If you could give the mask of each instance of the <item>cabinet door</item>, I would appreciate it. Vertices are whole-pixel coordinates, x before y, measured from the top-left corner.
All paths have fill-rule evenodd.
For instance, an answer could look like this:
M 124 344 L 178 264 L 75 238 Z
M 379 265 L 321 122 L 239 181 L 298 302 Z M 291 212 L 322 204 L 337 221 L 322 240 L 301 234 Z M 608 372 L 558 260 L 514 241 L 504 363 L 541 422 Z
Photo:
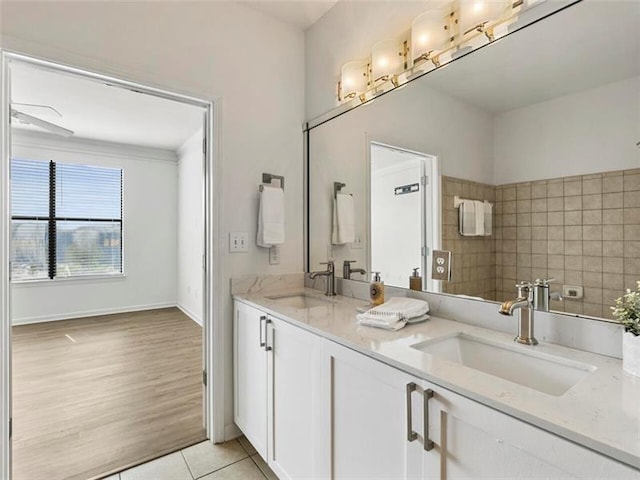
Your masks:
M 319 440 L 318 412 L 320 408 L 321 340 L 318 336 L 276 318 L 270 316 L 268 327 L 268 353 L 269 393 L 268 398 L 270 418 L 269 431 L 268 463 L 280 480 L 293 479 L 316 479 L 321 477 L 319 470 Z
M 329 383 L 325 386 L 328 411 L 324 420 L 330 425 L 328 437 L 330 456 L 328 475 L 334 479 L 368 479 L 393 480 L 421 478 L 422 460 L 421 433 L 409 441 L 410 432 L 422 432 L 422 382 L 400 371 L 351 350 L 326 341 L 323 347 L 324 370 Z M 416 390 L 412 392 L 406 386 L 416 384 Z
M 259 310 L 240 302 L 235 301 L 234 306 L 234 417 L 235 422 L 263 458 L 267 458 L 267 356 L 265 347 L 260 345 L 264 342 L 266 326 L 266 315 Z
M 510 416 L 439 387 L 433 387 L 434 393 L 432 400 L 431 419 L 434 426 L 434 437 L 440 457 L 439 465 L 427 462 L 425 457 L 425 479 L 483 479 L 542 478 L 565 479 L 575 478 L 604 480 L 609 479 L 638 478 L 638 472 L 611 459 Z

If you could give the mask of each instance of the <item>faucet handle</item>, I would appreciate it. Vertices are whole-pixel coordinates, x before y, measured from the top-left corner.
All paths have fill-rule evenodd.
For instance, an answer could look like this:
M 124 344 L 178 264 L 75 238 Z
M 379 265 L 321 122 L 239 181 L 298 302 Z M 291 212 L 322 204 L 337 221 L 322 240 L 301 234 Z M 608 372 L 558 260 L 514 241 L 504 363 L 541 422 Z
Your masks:
M 539 278 L 535 280 L 534 284 L 537 286 L 549 286 L 549 284 L 556 281 L 556 279 L 541 279 Z
M 356 263 L 358 261 L 356 260 L 344 260 L 343 264 L 347 265 L 352 263 Z

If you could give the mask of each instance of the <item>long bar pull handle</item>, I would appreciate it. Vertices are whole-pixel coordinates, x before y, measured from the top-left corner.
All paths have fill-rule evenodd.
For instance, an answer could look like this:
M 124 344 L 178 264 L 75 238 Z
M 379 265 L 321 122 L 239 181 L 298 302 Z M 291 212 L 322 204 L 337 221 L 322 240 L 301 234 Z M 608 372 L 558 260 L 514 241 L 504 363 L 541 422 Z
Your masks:
M 267 316 L 260 316 L 260 321 L 259 325 L 260 331 L 260 347 L 266 347 L 266 326 Z M 264 337 L 265 339 L 263 341 L 263 332 L 265 333 Z M 265 326 L 263 329 L 263 321 Z
M 434 442 L 429 439 L 429 401 L 434 395 L 434 391 L 431 389 L 425 389 L 423 393 L 423 409 L 424 407 L 423 416 L 423 447 L 425 451 L 431 451 L 434 447 Z
M 265 351 L 272 351 L 272 346 L 268 345 L 268 325 L 272 323 L 272 320 L 269 318 L 267 318 L 265 324 Z
M 418 438 L 418 434 L 412 430 L 412 400 L 411 396 L 418 386 L 413 382 L 406 384 L 406 401 L 407 423 L 407 441 L 412 442 Z

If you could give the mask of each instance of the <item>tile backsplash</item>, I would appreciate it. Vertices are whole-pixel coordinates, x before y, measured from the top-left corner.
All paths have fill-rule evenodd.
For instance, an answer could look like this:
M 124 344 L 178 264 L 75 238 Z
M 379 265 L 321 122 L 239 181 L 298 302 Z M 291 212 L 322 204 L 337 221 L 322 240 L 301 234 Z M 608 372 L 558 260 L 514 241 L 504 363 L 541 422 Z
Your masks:
M 502 300 L 514 297 L 514 284 L 518 281 L 539 278 L 552 278 L 556 280 L 551 290 L 559 292 L 564 284 L 584 287 L 584 298 L 580 300 L 567 299 L 552 302 L 552 309 L 598 317 L 611 317 L 610 307 L 626 288 L 633 288 L 640 277 L 640 168 L 606 173 L 503 185 L 496 187 L 495 219 L 496 299 Z
M 516 283 L 523 280 L 531 281 L 537 278 L 554 278 L 551 291 L 560 291 L 563 285 L 582 286 L 585 298 L 552 302 L 552 309 L 591 316 L 611 318 L 610 305 L 628 288 L 633 288 L 640 277 L 640 169 L 492 186 L 449 177 L 442 178 L 443 197 L 442 216 L 444 249 L 452 251 L 452 281 L 444 285 L 444 292 L 475 296 L 500 301 L 514 297 Z M 458 232 L 458 210 L 452 205 L 455 194 L 463 198 L 494 201 L 494 234 L 490 237 L 463 237 Z

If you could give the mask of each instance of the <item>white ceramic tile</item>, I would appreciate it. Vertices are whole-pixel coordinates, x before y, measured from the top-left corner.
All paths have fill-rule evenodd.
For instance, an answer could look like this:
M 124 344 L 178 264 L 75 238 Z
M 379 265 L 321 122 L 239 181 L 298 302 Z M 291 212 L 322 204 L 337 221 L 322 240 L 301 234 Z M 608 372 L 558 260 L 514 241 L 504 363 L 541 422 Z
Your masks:
M 256 449 L 253 446 L 245 436 L 244 435 L 240 437 L 239 436 L 238 440 L 247 453 L 251 456 L 257 453 Z
M 198 480 L 252 480 L 265 480 L 265 477 L 255 464 L 250 458 L 247 458 L 210 474 Z
M 279 480 L 275 473 L 271 469 L 262 458 L 259 454 L 256 454 L 251 457 L 256 464 L 260 470 L 268 480 Z
M 194 480 L 185 461 L 181 453 L 177 452 L 138 466 L 120 473 L 120 480 Z
M 215 445 L 208 441 L 206 441 L 183 450 L 182 452 L 193 475 L 197 478 L 223 468 L 248 456 L 248 455 L 237 440 L 233 440 L 222 444 Z

